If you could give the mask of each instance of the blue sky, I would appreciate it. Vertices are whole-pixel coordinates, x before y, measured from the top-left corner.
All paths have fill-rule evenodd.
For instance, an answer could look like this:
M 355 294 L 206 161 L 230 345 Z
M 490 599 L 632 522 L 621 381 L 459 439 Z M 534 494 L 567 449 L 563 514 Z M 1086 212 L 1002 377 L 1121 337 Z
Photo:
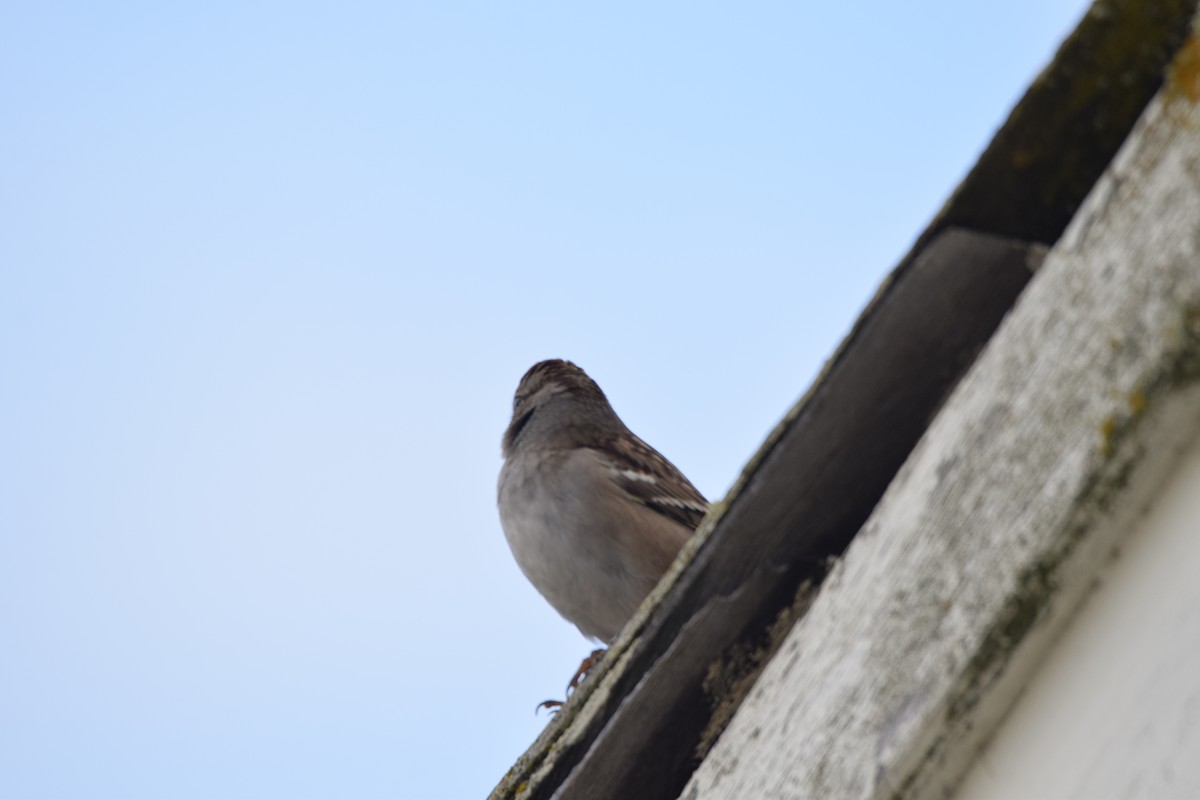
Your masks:
M 0 10 L 0 370 L 0 798 L 464 798 L 484 796 L 547 721 L 533 707 L 557 695 L 590 645 L 535 594 L 508 554 L 494 509 L 500 440 L 518 378 L 536 359 L 568 356 L 596 377 L 628 424 L 680 466 L 709 497 L 720 497 L 770 428 L 803 391 L 883 277 L 938 208 L 1086 5 L 1080 0 L 1016 0 L 1002 5 L 923 0 L 899 4 L 293 4 L 10 3 Z

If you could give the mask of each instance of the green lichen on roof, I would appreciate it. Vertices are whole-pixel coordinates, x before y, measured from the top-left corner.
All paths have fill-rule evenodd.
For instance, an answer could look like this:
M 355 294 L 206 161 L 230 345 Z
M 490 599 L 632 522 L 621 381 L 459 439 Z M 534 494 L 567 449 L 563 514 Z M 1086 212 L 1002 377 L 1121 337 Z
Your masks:
M 1163 85 L 1164 69 L 1184 42 L 1197 0 L 1098 0 L 1060 47 L 1051 64 L 1034 81 L 980 159 L 950 199 L 931 229 L 955 225 L 1031 241 L 1054 243 L 1114 155 L 1154 93 Z
M 1200 102 L 1200 34 L 1193 32 L 1181 47 L 1168 68 L 1166 84 L 1167 97 L 1171 100 L 1184 100 L 1191 103 Z

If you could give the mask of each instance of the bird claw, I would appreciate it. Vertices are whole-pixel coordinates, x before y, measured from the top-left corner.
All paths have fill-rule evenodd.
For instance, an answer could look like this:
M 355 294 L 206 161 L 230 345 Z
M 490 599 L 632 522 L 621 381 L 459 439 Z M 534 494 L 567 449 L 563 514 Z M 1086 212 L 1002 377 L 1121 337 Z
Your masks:
M 605 649 L 596 649 L 584 659 L 566 687 L 565 698 L 569 698 L 601 659 L 606 651 Z M 535 709 L 535 714 L 546 708 L 552 714 L 558 714 L 565 702 L 565 701 L 551 700 L 543 700 Z
M 549 700 L 544 700 L 535 707 L 535 715 L 544 709 L 547 709 L 551 715 L 557 714 L 563 705 L 565 701 Z
M 600 648 L 595 650 L 584 659 L 568 684 L 566 690 L 566 695 L 569 696 L 586 678 L 589 673 L 601 659 L 607 650 Z

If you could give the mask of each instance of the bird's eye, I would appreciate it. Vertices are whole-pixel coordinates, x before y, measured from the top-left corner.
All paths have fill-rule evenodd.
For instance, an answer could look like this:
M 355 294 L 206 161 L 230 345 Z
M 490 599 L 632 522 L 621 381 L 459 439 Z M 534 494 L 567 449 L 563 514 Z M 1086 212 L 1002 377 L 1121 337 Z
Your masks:
M 515 394 L 513 401 L 513 407 L 514 413 L 518 407 L 523 400 L 526 399 L 527 395 Z

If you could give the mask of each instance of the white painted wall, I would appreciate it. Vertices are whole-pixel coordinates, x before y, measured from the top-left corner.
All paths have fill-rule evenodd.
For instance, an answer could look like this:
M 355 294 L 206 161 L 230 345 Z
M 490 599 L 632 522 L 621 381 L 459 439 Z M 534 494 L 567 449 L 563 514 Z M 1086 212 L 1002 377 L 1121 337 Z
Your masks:
M 959 800 L 998 800 L 1052 798 L 1200 798 L 1200 444 L 1194 444 L 1149 512 L 1123 544 L 1120 553 L 1103 571 L 1096 589 L 1036 673 L 1019 701 L 972 767 L 955 797 Z

